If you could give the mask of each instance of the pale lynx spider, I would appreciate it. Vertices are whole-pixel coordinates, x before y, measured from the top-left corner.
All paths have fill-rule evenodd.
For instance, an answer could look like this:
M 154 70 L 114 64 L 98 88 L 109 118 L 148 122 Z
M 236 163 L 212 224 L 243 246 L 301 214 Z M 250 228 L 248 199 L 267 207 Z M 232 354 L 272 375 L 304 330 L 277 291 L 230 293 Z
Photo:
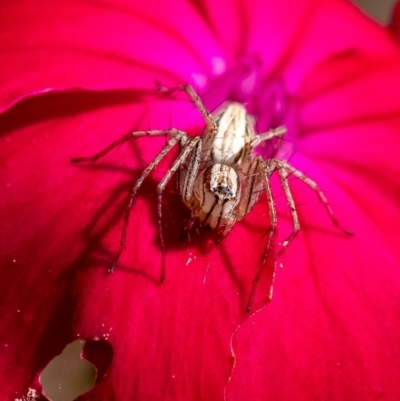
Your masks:
M 267 244 L 264 250 L 262 260 L 254 279 L 246 310 L 250 313 L 257 285 L 262 274 L 272 243 L 277 224 L 276 210 L 271 189 L 270 178 L 273 172 L 277 171 L 289 206 L 293 227 L 292 233 L 283 241 L 282 246 L 277 255 L 280 256 L 296 236 L 300 229 L 300 225 L 295 203 L 290 189 L 288 176 L 291 175 L 301 180 L 316 192 L 326 209 L 334 225 L 351 236 L 351 232 L 341 226 L 334 215 L 326 197 L 316 183 L 286 161 L 276 158 L 265 159 L 261 156 L 255 154 L 254 149 L 261 143 L 276 138 L 280 141 L 286 132 L 286 128 L 282 126 L 258 135 L 255 134 L 253 117 L 249 115 L 242 104 L 234 102 L 226 102 L 215 116 L 208 112 L 195 90 L 189 85 L 180 85 L 177 89 L 186 92 L 207 123 L 203 135 L 191 137 L 185 132 L 174 128 L 167 130 L 148 130 L 132 132 L 123 136 L 100 152 L 90 157 L 73 158 L 71 162 L 94 162 L 116 147 L 133 138 L 144 136 L 169 136 L 167 143 L 134 183 L 125 213 L 119 248 L 109 270 L 111 272 L 116 268 L 119 258 L 125 247 L 130 214 L 137 192 L 148 175 L 178 143 L 181 151 L 157 187 L 158 199 L 158 223 L 162 254 L 166 253 L 162 225 L 162 198 L 164 189 L 174 173 L 179 172 L 178 183 L 179 192 L 185 205 L 191 210 L 191 218 L 185 230 L 189 233 L 197 220 L 200 225 L 216 231 L 216 242 L 220 242 L 229 233 L 236 221 L 240 220 L 250 212 L 262 192 L 266 192 L 269 207 L 270 225 Z M 163 261 L 160 282 L 164 281 L 165 270 Z M 274 271 L 269 296 L 272 297 Z M 164 88 L 160 88 L 163 92 L 172 91 Z

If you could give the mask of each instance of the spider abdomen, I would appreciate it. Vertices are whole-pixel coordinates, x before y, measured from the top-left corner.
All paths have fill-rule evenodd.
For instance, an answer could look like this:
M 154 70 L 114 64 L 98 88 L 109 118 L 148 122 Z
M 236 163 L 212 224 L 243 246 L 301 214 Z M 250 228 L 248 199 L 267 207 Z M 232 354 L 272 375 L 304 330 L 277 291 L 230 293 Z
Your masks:
M 212 142 L 209 136 L 205 138 L 204 149 L 211 148 L 210 157 L 210 164 L 220 163 L 228 166 L 239 165 L 241 160 L 245 146 L 254 135 L 251 124 L 249 124 L 249 116 L 244 106 L 239 103 L 229 103 L 218 113 L 216 121 L 217 125 L 217 132 L 212 137 Z

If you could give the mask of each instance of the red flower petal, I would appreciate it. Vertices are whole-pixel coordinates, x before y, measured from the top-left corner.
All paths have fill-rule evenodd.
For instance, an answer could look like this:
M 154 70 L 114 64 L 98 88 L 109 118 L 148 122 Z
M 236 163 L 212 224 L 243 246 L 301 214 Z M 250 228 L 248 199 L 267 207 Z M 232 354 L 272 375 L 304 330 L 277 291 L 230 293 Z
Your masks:
M 7 330 L 1 334 L 3 378 L 14 372 L 1 388 L 9 398 L 23 395 L 47 362 L 75 337 L 109 341 L 113 348 L 114 360 L 106 375 L 84 399 L 127 399 L 220 400 L 225 392 L 227 400 L 258 399 L 371 399 L 384 395 L 387 400 L 396 400 L 400 337 L 394 332 L 399 314 L 398 251 L 395 238 L 399 228 L 398 203 L 399 165 L 398 161 L 399 54 L 385 33 L 343 2 L 307 2 L 303 8 L 293 1 L 267 5 L 256 2 L 225 4 L 174 3 L 180 12 L 169 4 L 87 3 L 41 3 L 30 20 L 34 5 L 28 1 L 3 6 L 17 23 L 0 29 L 11 34 L 1 52 L 10 54 L 10 63 L 4 69 L 7 78 L 0 87 L 4 110 L 20 99 L 49 89 L 91 88 L 101 92 L 60 93 L 26 99 L 1 116 L 0 158 L 3 162 L 0 185 L 7 191 L 1 202 L 2 320 Z M 132 182 L 164 144 L 164 139 L 143 138 L 127 144 L 94 165 L 71 165 L 70 158 L 93 154 L 130 129 L 167 128 L 172 125 L 184 129 L 202 121 L 190 102 L 171 101 L 153 90 L 154 81 L 181 83 L 203 73 L 212 95 L 220 78 L 228 95 L 234 92 L 222 74 L 256 52 L 260 63 L 258 87 L 253 88 L 254 96 L 262 99 L 262 91 L 280 76 L 287 94 L 285 121 L 290 129 L 283 148 L 293 154 L 291 162 L 320 184 L 340 220 L 356 233 L 351 239 L 333 227 L 317 197 L 301 183 L 292 182 L 303 229 L 282 259 L 283 269 L 279 269 L 274 300 L 250 319 L 244 312 L 252 282 L 265 243 L 269 220 L 265 198 L 217 247 L 203 231 L 200 237 L 194 232 L 190 243 L 176 241 L 189 216 L 176 193 L 166 193 L 164 213 L 167 238 L 167 280 L 162 286 L 158 283 L 161 259 L 157 227 L 155 186 L 169 165 L 164 163 L 142 189 L 132 215 L 127 248 L 114 275 L 105 274 L 119 241 L 122 216 Z M 279 239 L 290 233 L 291 225 L 285 202 L 274 182 L 275 194 L 279 209 Z M 265 305 L 268 285 L 267 274 L 258 288 L 255 308 Z M 85 354 L 96 360 L 94 347 Z M 263 102 L 254 108 L 263 113 Z M 335 33 L 341 20 L 341 35 Z M 231 340 L 235 357 L 233 366 Z

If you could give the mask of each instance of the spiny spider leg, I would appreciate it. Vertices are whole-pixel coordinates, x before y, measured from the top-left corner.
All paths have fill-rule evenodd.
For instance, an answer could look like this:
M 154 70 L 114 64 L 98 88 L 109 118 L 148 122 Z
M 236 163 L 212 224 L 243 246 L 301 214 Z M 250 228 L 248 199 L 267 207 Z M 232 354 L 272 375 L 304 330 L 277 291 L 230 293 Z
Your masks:
M 167 184 L 173 175 L 180 167 L 184 163 L 191 153 L 196 146 L 201 148 L 201 137 L 195 137 L 188 141 L 181 152 L 163 178 L 160 182 L 157 187 L 158 199 L 158 220 L 159 234 L 163 258 L 162 265 L 162 269 L 160 281 L 163 282 L 165 278 L 165 264 L 164 260 L 166 251 L 164 238 L 163 234 L 162 219 L 162 195 L 165 188 Z M 195 157 L 194 155 L 191 157 Z
M 122 137 L 112 143 L 101 151 L 94 155 L 93 156 L 72 158 L 71 162 L 75 163 L 84 162 L 95 162 L 99 159 L 107 154 L 112 150 L 118 146 L 134 138 L 145 136 L 169 136 L 173 137 L 185 134 L 184 132 L 174 128 L 169 130 L 157 130 L 137 131 L 131 132 L 122 136 Z
M 278 253 L 278 257 L 282 255 L 285 250 L 288 246 L 294 239 L 297 235 L 300 229 L 300 225 L 298 216 L 295 204 L 291 190 L 289 185 L 288 174 L 287 170 L 285 168 L 277 168 L 281 183 L 290 211 L 292 218 L 293 230 L 291 234 L 282 242 L 282 246 Z
M 278 151 L 281 147 L 283 140 L 283 136 L 279 136 L 276 141 L 274 141 L 272 145 L 273 147 L 273 152 L 271 156 L 272 157 L 276 157 L 276 155 Z
M 288 174 L 290 174 L 304 182 L 306 184 L 317 193 L 318 196 L 324 205 L 333 224 L 345 233 L 350 236 L 354 235 L 353 232 L 342 226 L 334 214 L 330 205 L 325 195 L 316 182 L 311 179 L 303 173 L 295 168 L 287 162 L 282 160 L 277 159 L 273 159 L 278 169 L 285 169 Z
M 160 152 L 154 159 L 147 167 L 136 181 L 132 189 L 127 207 L 125 211 L 123 224 L 120 241 L 119 248 L 113 261 L 111 266 L 108 270 L 109 272 L 113 272 L 117 265 L 119 259 L 126 245 L 127 227 L 128 229 L 130 215 L 135 198 L 137 192 L 141 186 L 144 180 L 149 174 L 161 161 L 181 139 L 186 137 L 187 133 L 180 131 L 178 133 L 167 141 L 167 143 Z
M 202 158 L 203 149 L 203 145 L 202 141 L 200 137 L 196 137 L 196 146 L 192 150 L 192 155 L 188 164 L 184 179 L 183 186 L 179 182 L 179 190 L 183 201 L 188 202 L 192 199 L 195 182 L 199 171 Z
M 263 178 L 264 189 L 265 189 L 267 196 L 268 205 L 270 218 L 270 225 L 266 247 L 265 247 L 260 265 L 256 275 L 253 281 L 252 287 L 249 298 L 248 304 L 246 310 L 250 314 L 257 286 L 262 274 L 265 267 L 268 256 L 272 247 L 272 243 L 273 237 L 275 233 L 277 225 L 277 216 L 275 204 L 272 193 L 271 185 L 269 180 L 270 172 L 264 160 L 259 155 L 256 159 L 260 161 L 259 165 L 260 165 L 259 171 Z M 269 299 L 272 299 L 273 292 L 273 288 L 275 276 L 275 260 L 274 263 L 272 277 L 269 294 Z
M 192 198 L 193 194 L 194 186 L 199 170 L 202 158 L 203 149 L 202 144 L 200 140 L 196 147 L 193 149 L 191 158 L 187 166 L 182 165 L 177 171 L 178 179 L 178 187 L 183 201 L 189 203 Z M 197 216 L 192 209 L 192 214 L 190 219 L 180 236 L 179 239 L 183 240 L 186 234 L 189 238 L 189 234 L 197 220 Z M 184 179 L 182 176 L 182 172 L 183 168 L 185 171 Z
M 119 259 L 126 245 L 127 228 L 128 228 L 131 210 L 137 193 L 144 180 L 148 175 L 178 142 L 185 143 L 188 137 L 185 132 L 173 128 L 169 130 L 159 130 L 137 131 L 129 133 L 123 136 L 118 140 L 114 142 L 101 151 L 94 155 L 89 157 L 83 157 L 73 158 L 71 161 L 75 163 L 82 162 L 94 162 L 105 155 L 118 146 L 134 138 L 148 135 L 151 136 L 165 136 L 167 135 L 171 137 L 160 152 L 147 167 L 136 181 L 131 191 L 129 202 L 125 211 L 123 225 L 121 235 L 119 248 L 108 271 L 113 272 L 117 265 Z
M 257 201 L 260 195 L 264 190 L 264 185 L 261 185 L 262 189 L 263 190 L 259 191 L 260 183 L 263 179 L 263 173 L 259 171 L 259 166 L 260 162 L 265 167 L 265 160 L 261 157 L 256 157 L 252 162 L 251 159 L 253 156 L 254 148 L 263 142 L 276 138 L 281 138 L 286 132 L 286 127 L 282 126 L 279 126 L 255 137 L 244 147 L 243 158 L 243 168 L 241 169 L 242 173 L 245 177 L 245 183 L 243 186 L 243 190 L 238 208 L 239 210 L 237 220 L 241 220 L 252 208 Z
M 243 216 L 250 212 L 253 207 L 259 198 L 262 192 L 265 190 L 263 182 L 264 179 L 263 174 L 263 169 L 265 165 L 265 161 L 260 157 L 256 157 L 250 165 L 250 168 L 246 178 L 246 182 L 243 199 L 242 197 L 240 201 L 241 202 L 240 209 Z
M 270 130 L 264 133 L 257 135 L 252 139 L 251 144 L 253 148 L 265 141 L 267 141 L 277 137 L 281 138 L 286 134 L 287 130 L 285 126 L 280 126 L 278 127 Z
M 191 85 L 187 84 L 183 84 L 178 87 L 179 90 L 186 92 L 204 119 L 206 123 L 206 127 L 202 135 L 206 137 L 211 137 L 215 139 L 216 134 L 217 136 L 218 127 L 214 117 L 206 108 L 203 103 L 200 97 L 196 92 Z M 202 158 L 203 161 L 208 161 L 212 150 L 212 145 L 207 149 L 203 149 L 203 153 Z M 206 139 L 202 142 L 205 143 Z
M 208 130 L 215 133 L 217 130 L 217 125 L 215 120 L 211 113 L 206 109 L 200 97 L 196 92 L 191 85 L 187 84 L 180 85 L 176 87 L 171 88 L 167 88 L 159 84 L 158 83 L 158 87 L 161 92 L 171 92 L 179 90 L 186 92 L 198 110 L 205 120 Z
M 187 84 L 185 84 L 178 87 L 182 90 L 186 92 L 193 102 L 205 120 L 208 129 L 213 132 L 217 132 L 217 125 L 215 120 L 211 113 L 206 109 L 200 97 L 196 92 L 191 85 Z
M 272 142 L 273 152 L 271 156 L 274 158 L 281 146 L 282 141 L 284 136 L 287 132 L 287 130 L 285 126 L 278 126 L 277 128 L 273 129 L 272 129 L 264 134 L 260 134 L 257 136 L 266 137 L 260 142 L 264 142 L 276 138 L 276 139 L 277 140 Z M 271 133 L 273 135 L 268 136 L 267 133 Z

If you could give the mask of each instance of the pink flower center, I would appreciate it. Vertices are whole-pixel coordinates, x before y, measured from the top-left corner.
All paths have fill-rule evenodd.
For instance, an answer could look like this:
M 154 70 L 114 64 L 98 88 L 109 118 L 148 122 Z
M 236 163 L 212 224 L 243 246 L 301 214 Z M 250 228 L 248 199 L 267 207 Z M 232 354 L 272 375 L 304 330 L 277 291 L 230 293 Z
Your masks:
M 283 82 L 279 77 L 272 79 L 263 75 L 261 59 L 256 55 L 243 58 L 230 68 L 223 72 L 219 68 L 207 82 L 203 82 L 204 88 L 200 89 L 202 93 L 201 96 L 204 103 L 209 110 L 213 111 L 225 101 L 233 101 L 245 104 L 248 111 L 255 119 L 256 131 L 262 133 L 282 125 L 289 126 L 289 106 L 288 97 L 285 90 Z M 275 142 L 269 141 L 261 145 L 257 151 L 266 158 L 277 156 Z M 279 154 L 287 154 L 288 150 L 284 142 L 279 148 Z M 199 82 L 193 84 L 194 87 L 199 86 Z M 290 137 L 293 135 L 293 126 L 291 129 Z

